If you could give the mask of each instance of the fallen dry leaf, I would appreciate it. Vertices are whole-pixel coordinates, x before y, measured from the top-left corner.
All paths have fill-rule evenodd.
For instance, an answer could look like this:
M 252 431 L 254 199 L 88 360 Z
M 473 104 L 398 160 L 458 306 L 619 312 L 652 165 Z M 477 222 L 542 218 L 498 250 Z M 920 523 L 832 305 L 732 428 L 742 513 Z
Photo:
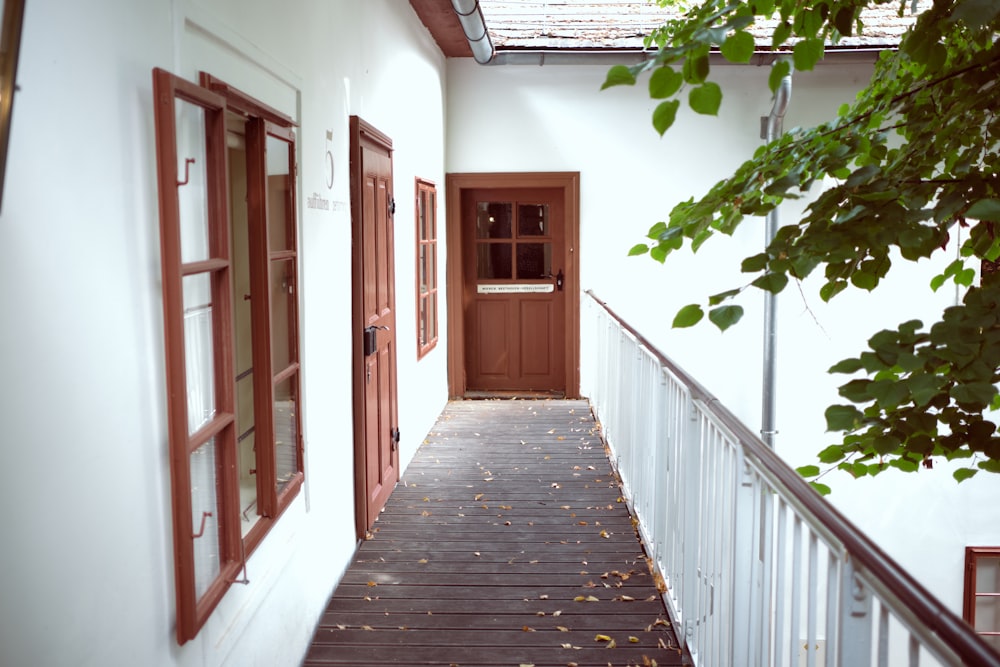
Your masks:
M 602 634 L 597 634 L 594 639 L 594 641 L 601 642 L 609 642 L 613 640 L 610 636 Z
M 556 626 L 556 629 L 560 631 L 561 632 L 569 632 L 569 630 L 567 627 L 563 626 Z
M 527 632 L 535 632 L 536 630 L 527 626 L 523 626 L 522 629 L 522 631 Z

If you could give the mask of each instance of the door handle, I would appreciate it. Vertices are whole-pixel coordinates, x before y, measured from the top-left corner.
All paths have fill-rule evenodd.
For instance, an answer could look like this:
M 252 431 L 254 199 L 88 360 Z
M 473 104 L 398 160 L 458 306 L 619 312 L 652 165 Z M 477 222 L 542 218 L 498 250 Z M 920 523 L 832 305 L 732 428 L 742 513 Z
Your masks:
M 561 268 L 556 275 L 556 280 L 555 284 L 558 291 L 563 291 L 564 281 L 564 274 Z

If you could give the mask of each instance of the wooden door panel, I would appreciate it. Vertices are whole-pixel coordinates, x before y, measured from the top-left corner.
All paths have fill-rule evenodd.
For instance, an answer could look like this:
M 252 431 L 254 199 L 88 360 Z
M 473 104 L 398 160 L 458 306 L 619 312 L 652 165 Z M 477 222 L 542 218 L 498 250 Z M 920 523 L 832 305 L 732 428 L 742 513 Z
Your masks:
M 520 369 L 522 377 L 535 379 L 551 377 L 555 370 L 555 361 L 560 357 L 554 349 L 555 331 L 554 321 L 555 315 L 552 300 L 523 300 L 520 305 L 519 324 Z
M 510 364 L 511 356 L 508 351 L 510 347 L 509 325 L 510 315 L 510 304 L 506 301 L 491 300 L 493 301 L 480 301 L 477 306 L 477 342 L 473 349 L 475 356 L 477 374 L 482 378 L 501 379 L 509 376 L 511 372 Z

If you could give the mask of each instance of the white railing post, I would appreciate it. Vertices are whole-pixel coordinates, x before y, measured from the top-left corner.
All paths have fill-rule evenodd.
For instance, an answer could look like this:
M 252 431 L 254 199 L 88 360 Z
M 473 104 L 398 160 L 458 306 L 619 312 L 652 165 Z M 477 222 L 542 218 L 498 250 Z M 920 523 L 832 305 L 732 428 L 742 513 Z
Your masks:
M 872 594 L 857 575 L 853 565 L 849 559 L 842 559 L 841 565 L 838 640 L 838 667 L 870 667 L 872 647 Z
M 743 665 L 750 667 L 754 664 L 751 648 L 750 630 L 754 611 L 751 604 L 755 576 L 753 565 L 756 555 L 754 547 L 754 534 L 758 519 L 754 515 L 754 491 L 751 470 L 744 459 L 742 447 L 736 446 L 737 457 L 736 461 L 738 486 L 734 491 L 733 543 L 732 608 L 730 623 L 732 642 L 732 655 L 729 663 L 735 667 Z
M 681 520 L 683 527 L 683 562 L 681 567 L 682 577 L 679 599 L 680 607 L 683 613 L 683 630 L 684 638 L 697 664 L 698 638 L 698 627 L 701 611 L 698 607 L 700 579 L 700 567 L 699 556 L 701 516 L 700 511 L 701 462 L 700 423 L 699 415 L 692 397 L 687 395 L 684 408 L 685 422 L 683 427 L 681 448 L 682 454 L 684 514 Z

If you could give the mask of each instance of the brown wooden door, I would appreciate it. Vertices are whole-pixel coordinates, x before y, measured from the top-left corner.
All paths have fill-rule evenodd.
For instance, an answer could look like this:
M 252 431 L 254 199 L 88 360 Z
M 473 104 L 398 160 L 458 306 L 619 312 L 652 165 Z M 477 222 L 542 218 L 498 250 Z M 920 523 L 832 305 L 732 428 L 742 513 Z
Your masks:
M 513 391 L 565 393 L 565 304 L 564 199 L 562 190 L 555 188 L 520 188 L 516 189 L 471 189 L 463 192 L 462 202 L 465 346 L 467 392 L 492 392 Z
M 357 117 L 351 117 L 352 230 L 354 277 L 355 468 L 357 528 L 360 537 L 369 529 L 388 498 L 399 476 L 396 368 L 396 334 L 394 288 L 393 210 L 391 140 Z

